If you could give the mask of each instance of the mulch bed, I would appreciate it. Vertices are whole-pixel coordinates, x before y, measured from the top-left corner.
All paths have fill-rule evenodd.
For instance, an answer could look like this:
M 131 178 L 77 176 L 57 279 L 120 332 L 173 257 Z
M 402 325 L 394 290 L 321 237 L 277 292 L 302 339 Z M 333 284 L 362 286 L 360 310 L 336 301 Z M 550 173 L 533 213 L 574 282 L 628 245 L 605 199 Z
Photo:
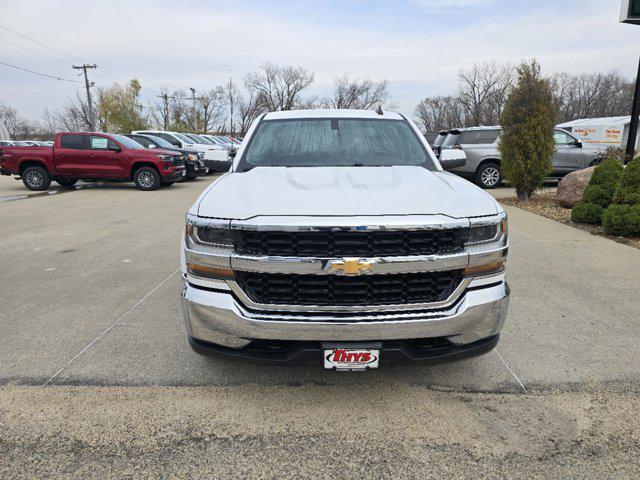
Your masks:
M 567 209 L 560 206 L 555 202 L 555 190 L 545 190 L 543 189 L 534 195 L 529 202 L 524 202 L 515 197 L 504 198 L 497 200 L 501 203 L 522 209 L 590 233 L 596 235 L 602 236 L 617 242 L 625 244 L 640 250 L 640 237 L 634 237 L 630 238 L 611 235 L 605 233 L 602 226 L 597 225 L 579 224 L 571 221 L 571 209 Z

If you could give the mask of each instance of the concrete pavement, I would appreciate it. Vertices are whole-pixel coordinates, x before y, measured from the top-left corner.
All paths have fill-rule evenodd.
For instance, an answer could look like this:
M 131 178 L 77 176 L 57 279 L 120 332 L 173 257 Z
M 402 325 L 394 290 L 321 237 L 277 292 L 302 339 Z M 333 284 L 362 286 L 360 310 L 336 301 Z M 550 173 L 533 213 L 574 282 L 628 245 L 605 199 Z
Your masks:
M 328 457 L 345 472 L 374 474 L 373 466 L 390 465 L 409 477 L 412 472 L 399 466 L 398 458 L 407 459 L 405 464 L 420 469 L 435 461 L 433 472 L 455 472 L 456 462 L 492 476 L 491 468 L 511 468 L 514 475 L 538 454 L 542 463 L 571 458 L 564 466 L 584 465 L 594 439 L 623 434 L 620 445 L 611 444 L 590 460 L 605 468 L 638 444 L 628 429 L 638 418 L 633 406 L 639 393 L 640 335 L 637 323 L 640 292 L 640 251 L 508 206 L 511 238 L 508 277 L 513 297 L 507 325 L 497 349 L 482 357 L 448 365 L 387 367 L 364 374 L 334 374 L 313 366 L 276 367 L 196 356 L 188 347 L 179 309 L 179 237 L 187 208 L 212 179 L 208 178 L 152 192 L 140 192 L 128 184 L 102 185 L 0 203 L 0 301 L 0 386 L 0 436 L 10 443 L 11 457 L 0 456 L 0 473 L 15 471 L 30 450 L 43 453 L 42 468 L 72 467 L 74 450 L 83 461 L 80 471 L 100 461 L 121 473 L 125 459 L 142 452 L 147 464 L 133 473 L 158 472 L 158 476 L 180 475 L 182 462 L 194 457 L 222 476 L 232 459 L 257 476 L 280 476 L 288 460 L 282 453 L 292 450 L 318 459 L 305 465 L 304 472 L 332 471 Z M 136 426 L 150 421 L 154 428 L 140 430 L 141 450 L 120 444 L 126 422 Z M 186 445 L 193 456 L 167 455 L 165 463 L 149 447 L 161 437 L 174 452 Z M 28 193 L 18 182 L 0 176 L 0 197 Z M 48 397 L 51 421 L 25 422 Z M 394 411 L 416 422 L 412 438 L 398 440 L 408 424 L 392 421 Z M 193 411 L 167 398 L 199 397 Z M 120 404 L 124 406 L 110 421 L 94 413 Z M 461 437 L 455 435 L 466 428 L 456 418 L 483 419 Z M 345 435 L 349 425 L 359 441 L 372 443 L 359 449 Z M 390 446 L 370 430 L 381 429 L 396 440 Z M 344 439 L 348 448 L 339 451 L 324 443 Z M 519 436 L 523 428 L 535 437 L 529 447 Z M 375 459 L 356 463 L 360 469 L 349 469 L 349 458 Z M 249 459 L 269 466 L 260 472 L 247 464 Z M 221 456 L 215 469 L 208 463 L 207 454 Z M 444 423 L 442 428 L 429 434 L 433 418 Z M 241 427 L 250 421 L 260 426 L 252 434 Z M 98 459 L 89 459 L 90 444 L 97 448 Z M 118 462 L 109 464 L 109 441 Z M 246 462 L 230 452 L 235 448 L 246 454 Z M 61 447 L 46 442 L 47 438 L 59 438 Z M 192 430 L 200 418 L 203 435 Z M 162 403 L 162 416 L 150 413 Z M 488 446 L 498 438 L 505 448 Z M 163 470 L 152 469 L 153 458 L 160 463 Z M 372 405 L 388 405 L 383 414 Z M 178 422 L 168 430 L 162 430 L 167 422 Z M 326 430 L 325 425 L 334 426 L 339 435 Z M 394 469 L 376 470 L 390 476 Z M 25 438 L 17 442 L 22 425 Z M 604 412 L 588 410 L 597 404 Z M 207 445 L 193 438 L 209 438 Z M 217 428 L 224 433 L 212 440 Z M 508 426 L 499 420 L 511 417 Z M 596 434 L 587 428 L 597 424 Z M 101 431 L 107 438 L 97 441 Z

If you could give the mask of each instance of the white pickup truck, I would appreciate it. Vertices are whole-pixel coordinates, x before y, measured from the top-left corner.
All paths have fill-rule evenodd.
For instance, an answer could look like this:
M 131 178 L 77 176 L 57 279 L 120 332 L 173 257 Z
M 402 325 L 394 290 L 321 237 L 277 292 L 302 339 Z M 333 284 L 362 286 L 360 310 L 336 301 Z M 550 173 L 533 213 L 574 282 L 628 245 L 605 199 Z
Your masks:
M 451 151 L 438 160 L 413 122 L 401 114 L 354 110 L 306 110 L 266 113 L 254 122 L 236 155 L 231 170 L 212 183 L 188 210 L 182 244 L 181 266 L 183 275 L 182 308 L 190 344 L 197 353 L 230 355 L 260 362 L 314 362 L 328 369 L 363 370 L 405 360 L 443 362 L 486 353 L 496 345 L 507 314 L 509 291 L 503 270 L 508 248 L 506 213 L 489 194 L 465 180 L 442 170 L 464 164 L 461 151 Z

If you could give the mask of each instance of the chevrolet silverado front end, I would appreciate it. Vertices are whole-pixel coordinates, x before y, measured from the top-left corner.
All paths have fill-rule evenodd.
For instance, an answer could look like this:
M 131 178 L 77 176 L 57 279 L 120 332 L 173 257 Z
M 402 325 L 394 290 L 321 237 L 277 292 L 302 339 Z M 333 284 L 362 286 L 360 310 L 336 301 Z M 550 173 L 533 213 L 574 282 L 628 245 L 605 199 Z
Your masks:
M 252 127 L 235 160 L 232 171 L 219 178 L 200 197 L 187 214 L 182 249 L 183 292 L 182 307 L 190 344 L 198 353 L 217 353 L 263 361 L 321 361 L 326 368 L 362 369 L 401 359 L 441 362 L 486 353 L 496 345 L 508 311 L 509 293 L 504 270 L 508 247 L 507 214 L 493 198 L 466 181 L 443 171 L 414 124 L 399 114 L 329 110 L 272 113 L 262 117 Z

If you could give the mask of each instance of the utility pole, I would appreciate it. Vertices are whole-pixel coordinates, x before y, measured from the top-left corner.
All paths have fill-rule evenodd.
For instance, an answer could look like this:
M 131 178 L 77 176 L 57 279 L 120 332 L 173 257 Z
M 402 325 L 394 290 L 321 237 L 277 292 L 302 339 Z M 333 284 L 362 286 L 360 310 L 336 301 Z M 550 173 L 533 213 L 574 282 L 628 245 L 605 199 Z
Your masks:
M 229 69 L 229 91 L 230 113 L 230 135 L 233 136 L 234 130 L 233 120 L 234 112 L 234 97 L 232 87 L 233 89 L 232 78 L 232 71 L 233 70 Z
M 195 94 L 196 92 L 195 88 L 191 87 L 189 87 L 189 88 L 192 93 L 192 97 L 188 98 L 188 100 L 192 100 L 193 102 L 192 109 L 192 113 L 195 133 L 198 133 L 197 123 L 196 116 L 196 104 L 197 98 Z
M 626 149 L 626 162 L 630 161 L 634 158 L 638 131 L 638 126 L 640 114 L 640 61 L 639 63 L 636 81 L 634 97 L 631 114 L 631 120 Z
M 88 106 L 89 120 L 89 131 L 95 131 L 95 118 L 91 94 L 90 87 L 94 86 L 94 82 L 89 82 L 87 70 L 90 69 L 96 69 L 98 65 L 94 64 L 91 65 L 87 64 L 82 65 L 78 66 L 73 65 L 72 69 L 83 70 L 84 74 L 86 90 Z
M 635 154 L 635 150 L 637 139 L 639 118 L 640 114 L 640 63 L 636 80 L 634 98 L 631 113 L 631 118 L 626 149 L 626 158 L 625 163 L 631 161 Z M 622 4 L 620 20 L 623 23 L 640 25 L 640 0 L 622 0 Z
M 167 93 L 162 94 L 157 97 L 163 99 L 163 128 L 166 132 L 168 129 L 169 111 L 168 102 L 169 98 L 170 98 Z M 175 97 L 170 97 L 173 98 Z

